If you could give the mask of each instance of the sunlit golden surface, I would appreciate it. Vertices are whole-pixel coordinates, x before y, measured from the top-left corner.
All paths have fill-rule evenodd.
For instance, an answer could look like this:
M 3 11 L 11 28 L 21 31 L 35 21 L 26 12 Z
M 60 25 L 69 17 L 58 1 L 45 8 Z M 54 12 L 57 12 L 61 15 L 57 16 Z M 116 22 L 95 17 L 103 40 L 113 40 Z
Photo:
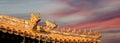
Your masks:
M 74 29 L 72 30 L 69 28 L 63 28 L 57 27 L 58 26 L 56 24 L 49 22 L 51 21 L 46 20 L 46 26 L 37 25 L 38 23 L 41 19 L 39 15 L 39 14 L 38 12 L 36 16 L 33 12 L 31 15 L 31 19 L 29 20 L 25 20 L 12 17 L 3 15 L 0 15 L 0 31 L 5 32 L 3 33 L 9 32 L 7 33 L 12 34 L 19 35 L 23 37 L 26 36 L 24 37 L 29 37 L 33 39 L 41 40 L 45 41 L 45 39 L 48 39 L 53 41 L 62 42 L 96 42 L 100 43 L 101 34 L 97 31 L 92 32 L 91 28 L 87 33 L 87 31 L 85 28 L 83 32 L 82 33 L 80 29 L 78 30 Z M 54 30 L 55 27 L 57 28 L 55 29 Z

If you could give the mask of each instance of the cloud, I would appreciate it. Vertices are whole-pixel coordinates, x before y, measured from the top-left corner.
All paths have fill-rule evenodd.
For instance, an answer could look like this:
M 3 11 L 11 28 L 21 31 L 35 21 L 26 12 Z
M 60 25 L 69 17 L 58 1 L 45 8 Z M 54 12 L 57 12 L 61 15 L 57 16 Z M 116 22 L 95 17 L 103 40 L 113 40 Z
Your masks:
M 103 43 L 119 43 L 120 41 L 119 42 L 120 39 L 119 34 L 120 36 L 120 32 L 116 33 L 104 33 L 102 39 L 103 37 L 102 42 Z
M 41 13 L 41 17 L 42 19 L 41 24 L 44 24 L 44 21 L 47 19 L 52 22 L 54 22 L 54 21 L 61 26 L 65 27 L 66 26 L 74 26 L 70 28 L 93 28 L 95 30 L 100 30 L 100 32 L 102 32 L 103 37 L 102 39 L 103 43 L 116 43 L 120 42 L 120 41 L 117 41 L 120 39 L 119 35 L 120 33 L 119 31 L 120 25 L 119 21 L 120 23 L 120 0 L 28 0 L 30 1 L 24 0 L 25 1 L 21 0 L 1 0 L 0 3 L 0 13 L 6 14 L 7 15 L 14 16 L 20 18 L 24 18 L 28 19 L 30 18 L 29 16 L 31 12 L 39 12 Z
M 25 13 L 36 12 L 41 11 L 42 14 L 49 14 L 55 12 L 55 11 L 63 8 L 64 7 L 66 7 L 66 5 L 58 2 L 54 2 L 53 0 L 53 2 L 48 0 L 43 0 L 45 1 L 41 0 L 35 1 L 31 0 L 27 1 L 17 1 L 13 0 L 15 1 L 4 0 L 0 2 L 2 2 L 4 4 L 0 4 L 0 10 L 1 8 L 0 13 L 8 14 L 14 14 Z M 6 12 L 7 12 L 8 13 L 6 13 Z
M 78 20 L 82 20 L 86 19 L 86 16 L 73 15 L 70 15 L 70 16 L 59 18 L 55 20 L 62 23 L 65 23 L 69 25 L 77 24 L 79 21 Z M 68 23 L 68 21 L 69 21 L 69 22 Z M 81 22 L 82 22 L 83 21 L 81 21 Z M 74 22 L 74 23 L 73 24 L 73 22 Z
M 75 24 L 80 23 L 84 23 L 83 22 L 81 22 L 81 21 L 85 21 L 84 22 L 85 23 L 90 22 L 97 22 L 107 20 L 118 17 L 120 17 L 119 12 L 120 8 L 119 3 L 120 5 L 119 1 L 120 2 L 119 0 L 112 1 L 114 0 L 100 0 L 102 1 L 98 0 L 92 0 L 94 1 L 92 2 L 93 1 L 83 0 L 73 0 L 75 1 L 71 0 L 62 0 L 65 1 L 69 1 L 65 3 L 69 6 L 69 7 L 59 10 L 57 10 L 59 11 L 52 14 L 50 14 L 56 18 L 56 20 L 63 17 L 63 21 L 62 19 L 61 22 L 65 21 L 63 22 L 70 22 L 70 23 L 73 21 L 68 21 L 72 18 L 68 18 L 70 19 L 68 20 L 64 20 L 65 18 L 64 17 L 75 15 L 80 15 L 75 17 L 77 18 L 75 19 L 79 19 L 76 21 L 79 21 L 79 22 L 75 22 Z M 82 16 L 86 17 L 85 18 L 81 20 L 79 20 L 81 18 L 78 18 Z M 100 2 L 96 4 L 94 3 L 93 2 L 98 2 Z M 71 4 L 73 5 L 70 5 Z
M 98 29 L 96 30 L 101 29 L 99 30 L 105 29 L 109 29 L 116 28 L 120 28 L 120 23 L 117 22 L 120 22 L 120 18 L 114 18 L 114 19 L 103 21 L 99 22 L 95 22 L 83 24 L 79 24 L 72 27 L 73 28 L 79 29 L 80 28 L 81 29 L 86 28 L 90 29 L 88 28 Z

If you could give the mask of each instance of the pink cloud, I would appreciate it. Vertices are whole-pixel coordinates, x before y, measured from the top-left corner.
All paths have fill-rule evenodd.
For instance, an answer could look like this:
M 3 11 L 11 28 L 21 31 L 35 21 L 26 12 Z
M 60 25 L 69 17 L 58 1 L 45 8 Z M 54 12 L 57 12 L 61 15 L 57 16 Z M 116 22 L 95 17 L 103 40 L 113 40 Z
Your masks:
M 97 22 L 95 23 L 94 21 L 93 23 L 80 24 L 72 27 L 72 28 L 76 28 L 76 29 L 83 29 L 83 28 L 93 28 L 93 29 L 113 29 L 113 28 L 120 28 L 120 23 L 119 22 L 120 22 L 120 18 L 116 18 L 111 20 L 103 21 L 102 22 Z M 98 27 L 98 28 L 97 27 Z M 99 27 L 100 27 L 100 28 Z

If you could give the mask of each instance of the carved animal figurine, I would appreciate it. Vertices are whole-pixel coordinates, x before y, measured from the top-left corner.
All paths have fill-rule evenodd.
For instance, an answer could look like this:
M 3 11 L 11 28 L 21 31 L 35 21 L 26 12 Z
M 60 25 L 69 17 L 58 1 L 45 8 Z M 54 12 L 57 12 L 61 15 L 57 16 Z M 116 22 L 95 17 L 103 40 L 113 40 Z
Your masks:
M 37 25 L 40 20 L 41 20 L 40 15 L 40 13 L 35 14 L 33 13 L 32 12 L 30 20 L 19 19 L 14 17 L 4 15 L 0 15 L 0 31 L 2 31 L 4 33 L 8 32 L 10 34 L 20 35 L 22 37 L 28 37 L 32 39 L 40 40 L 45 41 L 47 40 L 51 42 L 61 42 L 66 43 L 64 42 L 71 43 L 100 43 L 101 39 L 100 41 L 101 35 L 98 31 L 92 32 L 91 28 L 89 32 L 88 33 L 86 29 L 84 29 L 82 33 L 81 29 L 78 30 L 74 29 L 73 30 L 69 28 L 60 28 L 60 26 L 59 26 L 56 28 L 55 28 L 57 25 L 47 20 L 45 21 L 46 25 L 45 26 L 39 25 Z

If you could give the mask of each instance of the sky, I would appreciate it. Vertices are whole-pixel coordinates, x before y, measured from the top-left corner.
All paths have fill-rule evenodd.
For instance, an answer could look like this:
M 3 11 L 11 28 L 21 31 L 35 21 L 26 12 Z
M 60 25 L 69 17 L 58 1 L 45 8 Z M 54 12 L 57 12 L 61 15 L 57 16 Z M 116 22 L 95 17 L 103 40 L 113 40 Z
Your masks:
M 99 30 L 102 34 L 103 35 L 102 39 L 102 43 L 119 43 L 120 37 L 119 38 L 120 34 L 120 0 L 0 0 L 0 14 L 1 14 L 17 17 L 17 18 L 28 19 L 30 18 L 30 14 L 33 12 L 35 13 L 40 12 L 40 14 L 42 21 L 40 21 L 40 23 L 44 23 L 45 20 L 48 20 L 52 22 L 55 22 L 62 27 L 68 27 L 68 26 L 74 29 L 76 28 L 79 29 L 87 28 L 88 29 L 92 28 L 94 30 Z

